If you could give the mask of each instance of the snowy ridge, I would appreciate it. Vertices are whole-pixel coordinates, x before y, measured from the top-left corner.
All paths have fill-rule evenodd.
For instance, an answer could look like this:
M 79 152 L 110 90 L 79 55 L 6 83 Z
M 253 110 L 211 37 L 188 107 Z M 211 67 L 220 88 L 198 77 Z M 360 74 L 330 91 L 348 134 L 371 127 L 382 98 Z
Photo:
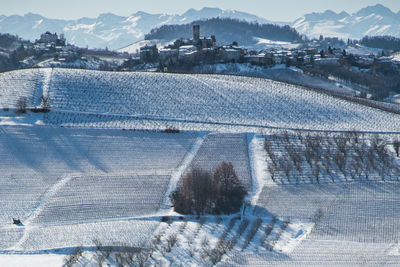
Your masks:
M 5 16 L 0 19 L 0 31 L 4 33 L 16 34 L 21 37 L 33 41 L 39 38 L 41 34 L 47 31 L 64 34 L 68 42 L 81 47 L 100 48 L 119 49 L 127 46 L 135 42 L 143 40 L 145 34 L 149 33 L 151 29 L 167 24 L 186 24 L 196 20 L 213 18 L 217 17 L 234 18 L 251 22 L 268 23 L 270 22 L 263 18 L 243 12 L 230 10 L 223 10 L 216 8 L 204 8 L 200 10 L 191 9 L 181 15 L 173 14 L 151 14 L 139 11 L 129 16 L 120 16 L 110 13 L 101 14 L 96 18 L 82 18 L 74 20 L 51 19 L 35 14 L 29 13 L 22 16 L 17 15 Z
M 378 36 L 389 35 L 399 37 L 400 35 L 400 17 L 389 9 L 378 3 L 377 5 L 364 8 L 351 15 L 345 12 L 342 12 L 338 14 L 330 10 L 328 10 L 323 13 L 315 13 L 307 14 L 293 22 L 292 25 L 298 31 L 310 37 L 317 38 L 321 35 L 328 37 L 338 37 L 346 40 L 347 38 L 354 39 L 360 39 L 366 35 L 373 36 Z

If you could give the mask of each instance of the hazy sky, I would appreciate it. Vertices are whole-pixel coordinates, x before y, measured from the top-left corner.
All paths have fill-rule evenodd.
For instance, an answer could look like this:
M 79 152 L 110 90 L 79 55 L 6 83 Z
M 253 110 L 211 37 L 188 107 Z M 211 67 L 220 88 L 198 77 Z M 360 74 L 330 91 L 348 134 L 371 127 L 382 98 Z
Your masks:
M 352 13 L 368 5 L 374 5 L 379 3 L 390 8 L 395 12 L 400 11 L 400 0 L 334 0 L 330 1 L 324 0 L 199 0 L 197 1 L 187 0 L 106 0 L 7 0 L 0 0 L 0 14 L 8 15 L 17 14 L 22 15 L 29 12 L 37 13 L 50 18 L 76 19 L 82 17 L 97 17 L 99 14 L 109 12 L 119 15 L 127 16 L 138 11 L 144 11 L 150 13 L 159 13 L 180 14 L 191 8 L 199 9 L 203 7 L 218 7 L 224 9 L 238 10 L 252 13 L 270 20 L 279 21 L 292 21 L 301 16 L 307 13 L 324 11 L 330 9 L 338 12 L 343 10 L 349 13 Z

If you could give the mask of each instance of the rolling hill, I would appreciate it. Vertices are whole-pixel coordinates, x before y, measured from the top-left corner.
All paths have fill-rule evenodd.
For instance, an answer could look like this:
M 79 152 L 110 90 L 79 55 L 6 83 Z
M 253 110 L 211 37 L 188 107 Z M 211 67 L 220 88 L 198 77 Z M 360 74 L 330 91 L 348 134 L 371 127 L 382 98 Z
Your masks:
M 351 130 L 389 132 L 396 132 L 399 128 L 400 119 L 398 115 L 351 102 L 301 87 L 265 79 L 244 77 L 216 75 L 184 75 L 178 74 L 109 72 L 63 69 L 31 69 L 0 74 L 0 83 L 3 96 L 0 100 L 0 106 L 13 108 L 20 95 L 28 97 L 30 106 L 39 106 L 41 94 L 50 96 L 53 110 L 42 118 L 44 122 L 51 125 L 123 128 L 153 128 L 164 129 L 171 125 L 181 129 L 217 129 L 240 131 L 240 129 L 252 132 L 256 129 L 283 129 L 287 128 L 321 130 Z
M 319 266 L 323 264 L 334 266 L 370 264 L 396 266 L 400 259 L 398 206 L 400 185 L 398 178 L 400 167 L 393 140 L 399 140 L 400 115 L 363 105 L 306 88 L 265 79 L 222 75 L 184 75 L 180 74 L 107 72 L 55 68 L 19 70 L 0 74 L 0 173 L 0 203 L 0 264 L 16 266 L 40 261 L 39 266 L 63 266 L 78 249 L 82 249 L 76 266 L 92 266 L 100 262 L 114 267 L 117 261 L 133 259 L 153 265 L 182 266 L 267 266 Z M 170 207 L 169 196 L 189 170 L 197 166 L 212 173 L 221 161 L 233 162 L 238 178 L 249 191 L 241 214 L 192 216 L 177 214 Z M 41 94 L 51 99 L 51 112 L 18 114 L 13 109 L 20 98 L 25 96 L 29 107 L 39 106 Z M 280 167 L 288 166 L 289 171 L 271 169 L 273 158 L 271 151 L 277 156 Z M 346 154 L 349 173 L 341 168 L 339 152 Z M 289 166 L 289 157 L 300 157 L 300 167 Z M 12 218 L 19 218 L 22 224 L 14 225 Z M 285 129 L 304 129 L 293 134 Z M 270 151 L 266 149 L 266 140 L 270 140 Z M 358 135 L 352 130 L 363 131 L 364 135 Z M 214 254 L 222 249 L 221 258 Z M 181 131 L 165 132 L 167 128 Z

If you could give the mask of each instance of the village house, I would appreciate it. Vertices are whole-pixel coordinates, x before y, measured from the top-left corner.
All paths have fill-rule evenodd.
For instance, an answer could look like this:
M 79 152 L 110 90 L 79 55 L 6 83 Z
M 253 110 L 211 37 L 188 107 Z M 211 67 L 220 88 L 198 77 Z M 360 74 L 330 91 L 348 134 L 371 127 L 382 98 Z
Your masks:
M 151 45 L 153 46 L 147 45 L 145 46 L 140 48 L 140 60 L 144 62 L 153 62 L 157 60 L 158 60 L 159 54 L 158 50 L 156 45 Z

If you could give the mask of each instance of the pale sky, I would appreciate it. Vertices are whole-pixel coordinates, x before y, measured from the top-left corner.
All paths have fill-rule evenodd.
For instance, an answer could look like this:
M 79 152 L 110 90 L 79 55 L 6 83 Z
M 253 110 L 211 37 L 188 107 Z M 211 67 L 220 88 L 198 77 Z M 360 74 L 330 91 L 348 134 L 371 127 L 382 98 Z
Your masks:
M 92 0 L 0 0 L 0 14 L 7 15 L 17 14 L 22 15 L 30 12 L 39 14 L 49 18 L 74 19 L 85 17 L 96 17 L 100 14 L 109 12 L 117 15 L 126 16 L 130 15 L 138 11 L 144 11 L 150 13 L 158 13 L 181 14 L 190 8 L 200 9 L 203 7 L 217 7 L 224 9 L 238 10 L 254 14 L 267 19 L 275 21 L 292 21 L 307 13 L 316 12 L 320 12 L 330 9 L 337 12 L 344 11 L 351 13 L 355 12 L 364 7 L 380 3 L 396 12 L 400 11 L 400 0 L 334 0 L 330 1 L 324 0 L 200 0 L 196 1 L 188 0 L 160 0 L 156 1 L 152 0 Z

